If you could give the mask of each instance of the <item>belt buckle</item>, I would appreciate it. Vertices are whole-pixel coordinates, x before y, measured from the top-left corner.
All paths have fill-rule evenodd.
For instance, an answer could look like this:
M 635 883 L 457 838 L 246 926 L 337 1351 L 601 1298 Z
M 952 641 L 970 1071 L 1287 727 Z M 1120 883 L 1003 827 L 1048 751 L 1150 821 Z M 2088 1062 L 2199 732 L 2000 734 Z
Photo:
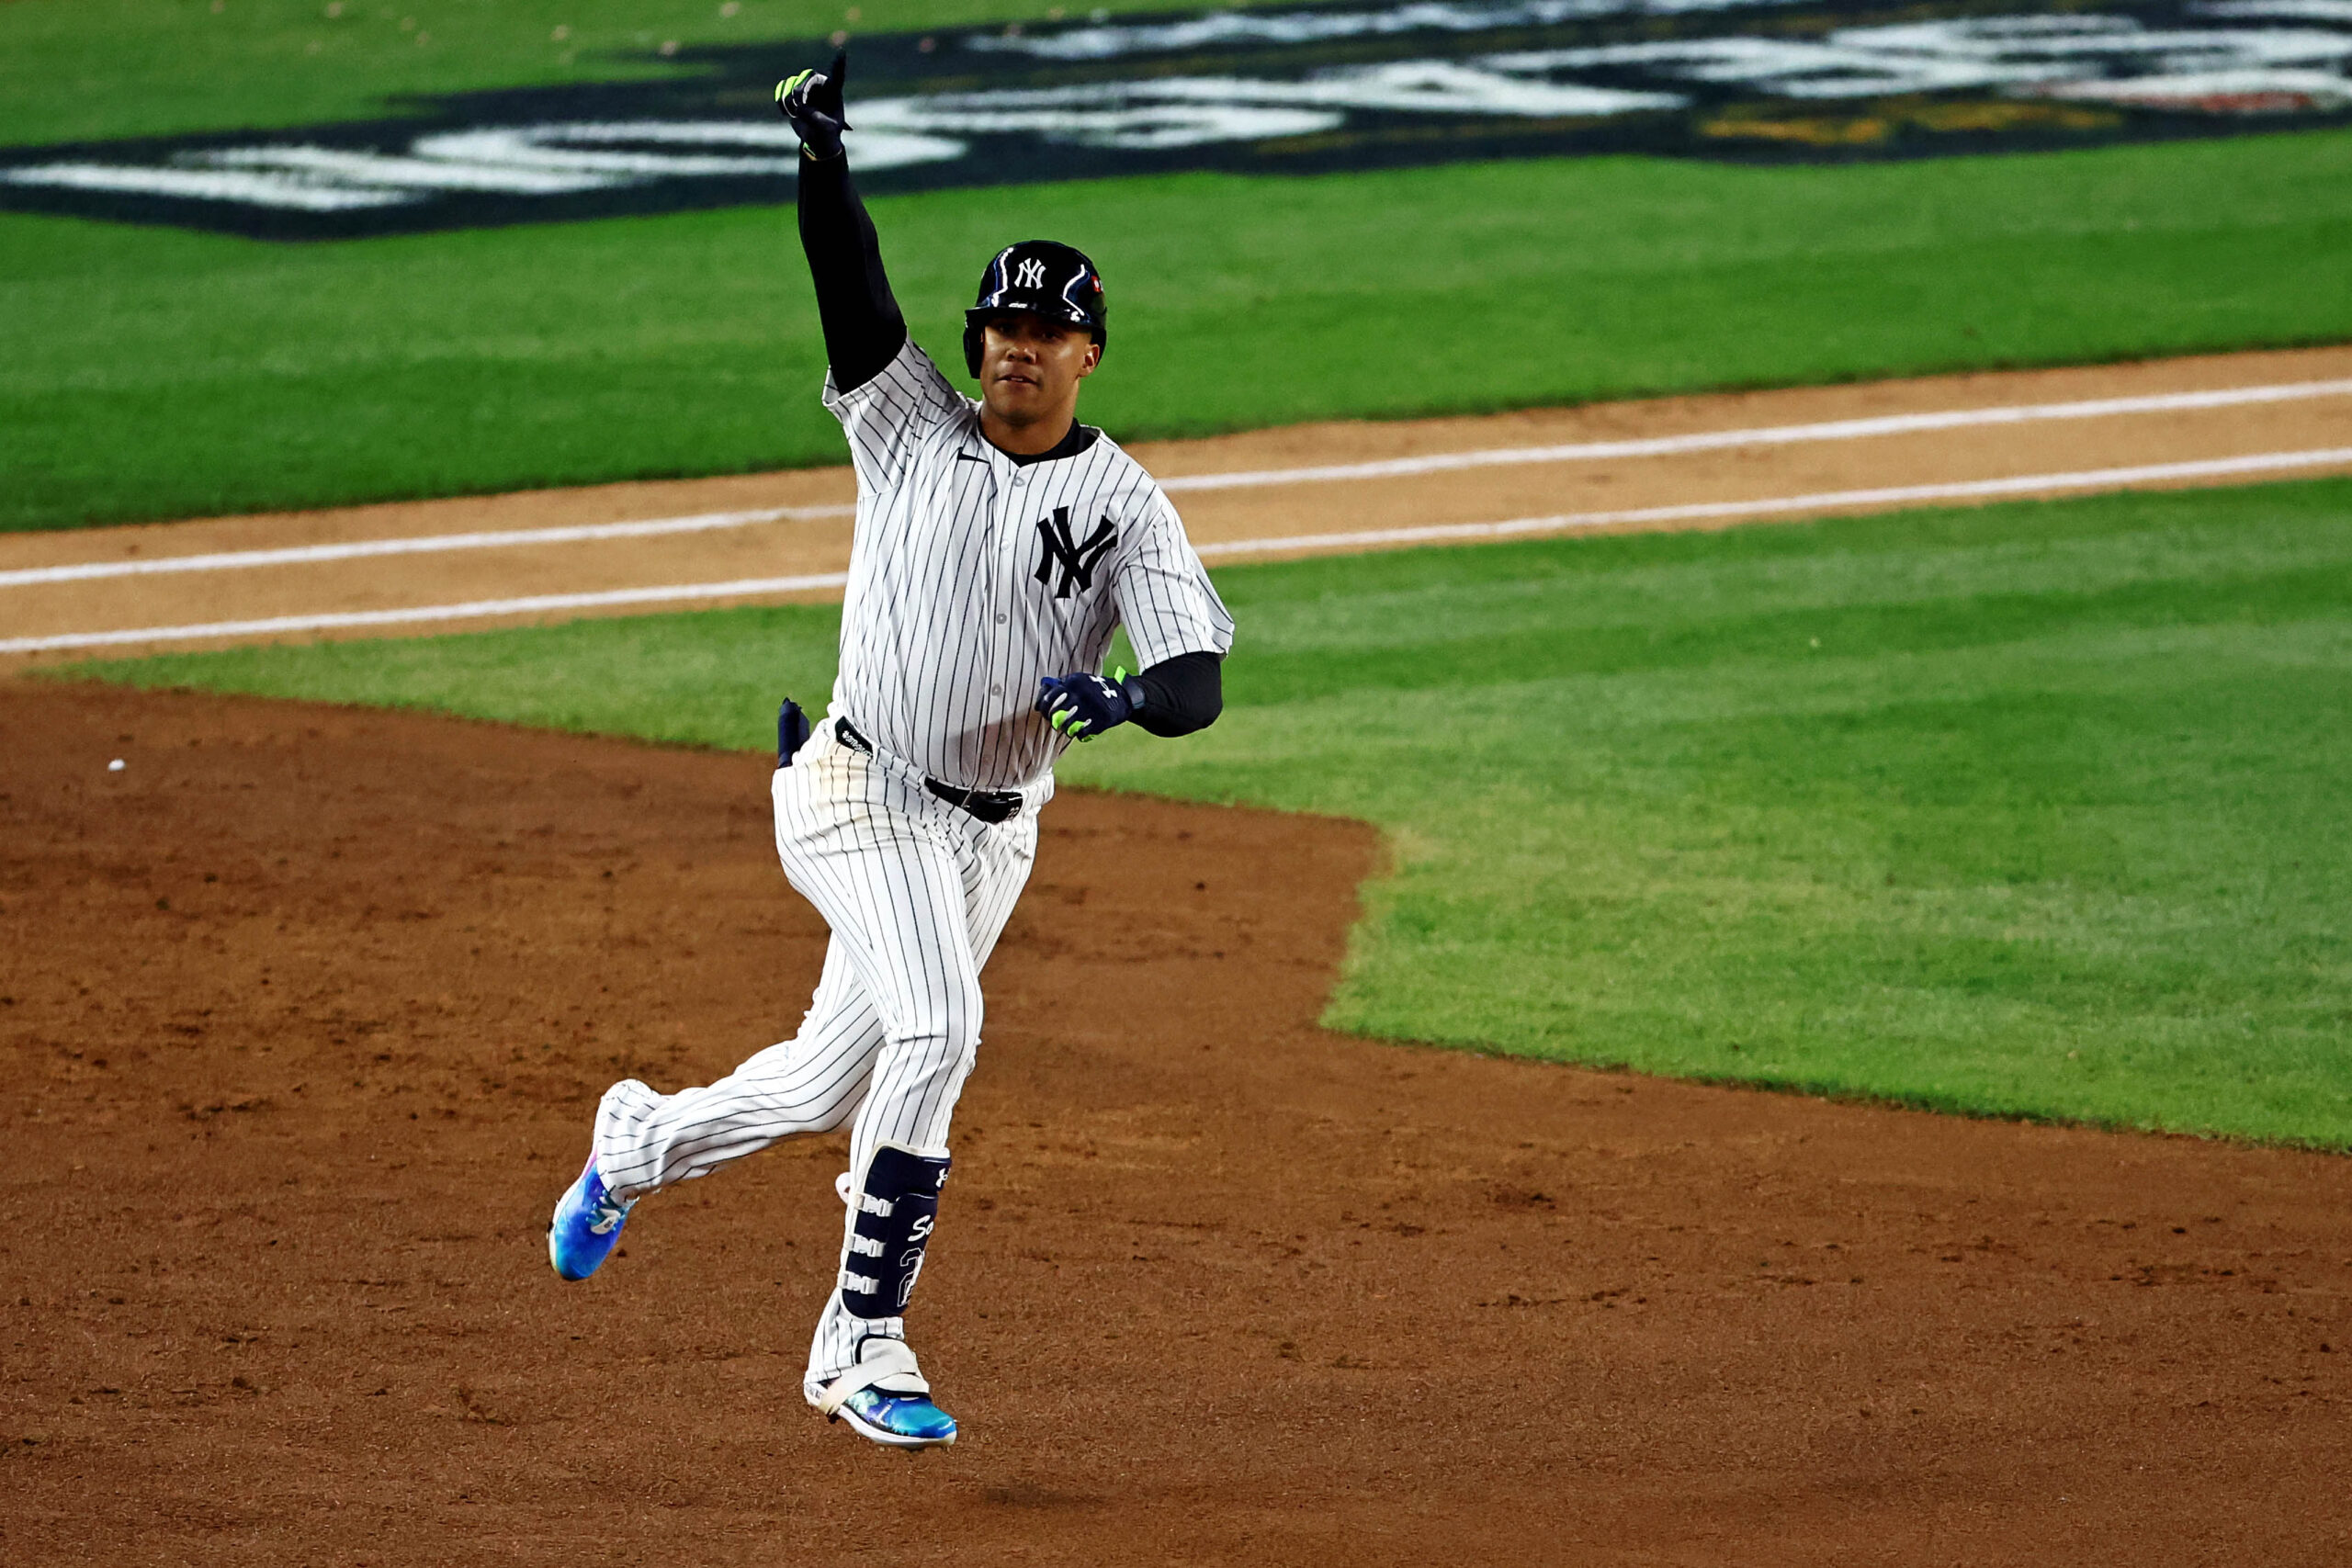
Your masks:
M 930 793 L 986 824 L 996 825 L 1009 819 L 1020 807 L 1021 798 L 1017 792 L 969 790 L 952 785 L 935 778 L 926 777 L 923 784 Z

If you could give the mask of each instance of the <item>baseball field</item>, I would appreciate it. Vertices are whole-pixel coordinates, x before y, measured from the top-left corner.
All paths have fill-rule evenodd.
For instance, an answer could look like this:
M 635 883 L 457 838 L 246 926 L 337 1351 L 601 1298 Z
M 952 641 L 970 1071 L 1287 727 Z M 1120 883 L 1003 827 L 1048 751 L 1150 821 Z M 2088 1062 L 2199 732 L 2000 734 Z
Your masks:
M 2315 1562 L 2352 1553 L 2352 10 L 2332 6 L 1464 6 L 1021 15 L 998 0 L 880 5 L 12 0 L 0 17 L 0 1105 L 8 1118 L 0 1556 L 14 1562 Z M 606 1273 L 560 1285 L 541 1239 L 605 1083 L 700 1084 L 796 1027 L 826 933 L 776 872 L 766 803 L 775 702 L 831 687 L 853 497 L 790 211 L 758 83 L 827 54 L 840 33 L 865 65 L 874 217 L 915 335 L 946 361 L 978 262 L 1033 231 L 1088 247 L 1112 295 L 1112 344 L 1082 408 L 1166 482 L 1239 626 L 1216 726 L 1177 742 L 1121 730 L 1065 758 L 1032 885 L 987 972 L 988 1038 L 956 1117 L 956 1172 L 910 1329 L 967 1435 L 910 1464 L 824 1426 L 798 1396 L 805 1325 L 835 1263 L 840 1134 L 801 1141 L 647 1201 Z

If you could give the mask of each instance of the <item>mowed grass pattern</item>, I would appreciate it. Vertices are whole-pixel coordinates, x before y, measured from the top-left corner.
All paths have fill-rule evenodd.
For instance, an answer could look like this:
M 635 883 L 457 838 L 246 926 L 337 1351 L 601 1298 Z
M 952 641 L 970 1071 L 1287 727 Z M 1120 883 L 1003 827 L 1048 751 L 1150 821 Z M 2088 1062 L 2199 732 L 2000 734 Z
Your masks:
M 769 44 L 779 49 L 778 74 L 821 61 L 820 41 L 849 22 L 842 0 L 405 0 L 396 8 L 374 0 L 226 0 L 217 8 L 198 0 L 11 0 L 0 8 L 0 145 L 300 125 L 310 121 L 384 118 L 414 112 L 420 97 L 488 88 L 692 76 L 695 47 Z M 1018 0 L 876 0 L 862 8 L 863 29 L 904 30 L 1044 17 L 1052 6 Z M 1170 9 L 1159 0 L 1110 0 L 1107 10 Z M 689 52 L 665 56 L 665 43 Z
M 1051 233 L 1089 249 L 1109 280 L 1112 344 L 1086 412 L 1125 440 L 1317 420 L 1474 412 L 1647 394 L 2219 350 L 2352 338 L 2352 131 L 2326 131 L 2054 154 L 1847 167 L 1741 167 L 1630 158 L 1532 161 L 1308 178 L 1200 175 L 944 192 L 873 203 L 896 288 L 920 339 L 951 367 L 978 266 L 1008 238 Z M 819 405 L 823 348 L 790 210 L 773 208 L 302 246 L 0 214 L 0 529 L 32 529 L 839 462 L 840 433 Z
M 1216 574 L 1241 626 L 1221 723 L 1180 743 L 1120 731 L 1067 759 L 1065 782 L 1368 818 L 1390 835 L 1395 867 L 1374 885 L 1329 1021 L 1369 1034 L 1964 1110 L 2352 1146 L 2352 480 L 2121 497 L 1681 535 L 1565 540 L 1229 569 Z M 727 747 L 766 746 L 779 694 L 818 694 L 831 680 L 835 611 L 795 607 L 688 615 L 411 641 L 230 651 L 91 667 L 115 680 L 376 703 Z

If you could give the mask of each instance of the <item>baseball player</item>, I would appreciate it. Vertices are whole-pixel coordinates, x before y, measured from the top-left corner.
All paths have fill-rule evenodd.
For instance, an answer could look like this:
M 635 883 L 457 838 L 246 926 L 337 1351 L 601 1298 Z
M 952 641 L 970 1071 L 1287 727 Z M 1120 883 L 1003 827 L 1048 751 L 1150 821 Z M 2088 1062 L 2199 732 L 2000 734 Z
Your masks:
M 981 1040 L 981 971 L 1029 874 L 1055 760 L 1067 745 L 1130 721 L 1160 737 L 1189 734 L 1216 718 L 1233 624 L 1164 493 L 1118 445 L 1074 418 L 1080 383 L 1098 367 L 1108 337 L 1102 280 L 1086 255 L 1057 242 L 1023 241 L 989 262 L 964 333 L 965 367 L 981 386 L 978 401 L 962 395 L 910 337 L 842 153 L 844 58 L 779 85 L 777 103 L 802 141 L 797 214 L 831 366 L 822 400 L 844 426 L 859 483 L 855 530 L 831 709 L 813 728 L 786 703 L 772 787 L 777 850 L 787 877 L 831 928 L 820 979 L 799 1031 L 711 1085 L 664 1096 L 633 1078 L 612 1086 L 597 1107 L 589 1162 L 554 1211 L 548 1250 L 560 1277 L 584 1280 L 606 1258 L 638 1200 L 792 1136 L 851 1126 L 850 1168 L 835 1184 L 847 1208 L 839 1274 L 813 1333 L 803 1391 L 811 1404 L 876 1443 L 910 1449 L 954 1442 L 957 1426 L 933 1398 L 903 1323 L 950 1169 L 950 1119 Z M 1124 624 L 1143 670 L 1098 673 L 1114 628 Z

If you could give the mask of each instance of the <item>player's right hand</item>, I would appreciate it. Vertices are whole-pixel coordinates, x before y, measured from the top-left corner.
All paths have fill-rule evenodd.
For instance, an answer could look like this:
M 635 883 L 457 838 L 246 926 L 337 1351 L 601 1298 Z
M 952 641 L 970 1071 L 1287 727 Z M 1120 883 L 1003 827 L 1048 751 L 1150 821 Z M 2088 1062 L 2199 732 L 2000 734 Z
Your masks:
M 798 134 L 805 155 L 822 162 L 842 152 L 842 133 L 850 128 L 846 120 L 843 96 L 846 73 L 846 53 L 843 50 L 826 71 L 805 70 L 777 84 L 775 99 L 781 114 Z
M 1033 711 L 1046 717 L 1052 728 L 1074 740 L 1087 741 L 1133 717 L 1137 700 L 1126 690 L 1126 671 L 1122 668 L 1107 678 L 1098 672 L 1085 671 L 1060 677 L 1041 677 L 1039 694 L 1033 704 Z

